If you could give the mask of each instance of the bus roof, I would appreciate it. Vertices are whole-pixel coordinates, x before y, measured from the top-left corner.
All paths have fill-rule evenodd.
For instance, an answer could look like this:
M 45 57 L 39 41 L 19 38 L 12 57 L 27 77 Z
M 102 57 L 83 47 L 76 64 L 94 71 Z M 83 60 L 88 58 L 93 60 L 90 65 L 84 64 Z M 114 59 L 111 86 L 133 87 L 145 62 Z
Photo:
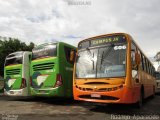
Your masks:
M 109 36 L 116 35 L 125 35 L 125 36 L 130 34 L 124 33 L 111 33 L 109 34 L 104 34 L 92 37 L 90 37 L 86 39 L 81 40 L 78 44 L 78 45 L 82 42 L 90 40 L 97 38 Z
M 50 42 L 41 44 L 36 46 L 35 48 L 40 46 L 44 46 L 52 44 L 64 44 L 74 48 L 76 48 L 76 47 L 67 43 L 63 42 L 57 42 L 59 41 L 55 42 Z M 34 49 L 34 48 L 33 47 L 33 49 Z
M 16 56 L 20 55 L 26 52 L 30 52 L 31 53 L 30 51 L 18 51 L 11 53 L 5 58 L 12 58 Z

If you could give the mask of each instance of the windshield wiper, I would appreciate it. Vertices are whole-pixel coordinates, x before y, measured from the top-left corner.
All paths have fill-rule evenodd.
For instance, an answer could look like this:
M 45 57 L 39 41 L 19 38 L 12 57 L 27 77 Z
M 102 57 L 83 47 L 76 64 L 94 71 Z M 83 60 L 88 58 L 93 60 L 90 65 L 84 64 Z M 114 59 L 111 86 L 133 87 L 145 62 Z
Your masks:
M 104 51 L 103 51 L 101 60 L 100 64 L 101 62 L 100 67 L 100 71 L 102 67 L 102 64 L 104 57 L 103 58 L 104 54 Z
M 89 48 L 87 46 L 86 51 L 87 49 L 87 53 L 89 57 L 92 62 L 93 69 L 93 71 L 95 67 L 94 66 L 94 52 L 92 57 L 92 54 Z
M 113 44 L 111 44 L 106 52 L 105 56 L 104 53 L 104 51 L 103 51 L 101 60 L 100 64 L 101 62 L 100 69 L 101 71 L 102 63 L 104 61 L 104 57 L 105 59 L 109 54 L 112 49 L 115 45 Z

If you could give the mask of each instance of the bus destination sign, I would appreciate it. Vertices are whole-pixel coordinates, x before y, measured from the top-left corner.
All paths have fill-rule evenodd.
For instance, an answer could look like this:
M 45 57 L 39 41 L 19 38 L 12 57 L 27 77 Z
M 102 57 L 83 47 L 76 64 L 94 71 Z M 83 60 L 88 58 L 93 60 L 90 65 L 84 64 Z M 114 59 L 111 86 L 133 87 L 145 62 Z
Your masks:
M 84 48 L 97 46 L 113 43 L 122 43 L 126 42 L 126 37 L 123 35 L 113 35 L 111 36 L 107 36 L 99 38 L 96 38 L 92 39 L 92 38 L 85 41 L 83 41 L 79 44 L 78 48 L 80 49 L 84 49 Z

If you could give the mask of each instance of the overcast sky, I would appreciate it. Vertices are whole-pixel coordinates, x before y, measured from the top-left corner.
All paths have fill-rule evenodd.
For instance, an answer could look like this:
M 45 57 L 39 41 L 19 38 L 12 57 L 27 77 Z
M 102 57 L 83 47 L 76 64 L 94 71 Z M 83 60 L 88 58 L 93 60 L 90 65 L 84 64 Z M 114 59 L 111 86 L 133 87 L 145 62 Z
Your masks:
M 53 41 L 62 41 L 76 45 L 81 40 L 85 38 L 95 36 L 95 35 L 111 33 L 116 32 L 125 32 L 131 34 L 132 36 L 146 54 L 146 55 L 150 57 L 155 55 L 160 49 L 160 6 L 160 0 L 74 0 L 79 2 L 89 3 L 90 4 L 76 5 L 70 5 L 68 0 L 0 0 L 0 36 L 2 36 L 18 38 L 24 42 L 33 42 L 39 44 L 46 42 Z M 72 0 L 69 1 L 72 2 L 74 1 Z

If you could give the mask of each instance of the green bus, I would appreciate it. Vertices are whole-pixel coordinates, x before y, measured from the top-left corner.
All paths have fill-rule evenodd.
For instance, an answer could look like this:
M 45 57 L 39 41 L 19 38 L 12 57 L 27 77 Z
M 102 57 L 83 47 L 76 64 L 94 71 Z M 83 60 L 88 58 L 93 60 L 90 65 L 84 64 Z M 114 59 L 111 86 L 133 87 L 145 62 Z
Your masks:
M 13 96 L 29 96 L 30 94 L 30 68 L 31 52 L 25 51 L 18 51 L 20 52 L 15 52 L 8 55 L 5 60 L 4 69 L 4 95 Z
M 31 94 L 32 96 L 36 96 L 57 97 L 72 97 L 72 79 L 73 69 L 74 59 L 73 57 L 75 56 L 76 48 L 73 46 L 63 42 L 56 42 L 54 43 L 48 43 L 42 44 L 34 48 L 32 51 L 31 72 L 30 70 L 31 76 L 30 82 L 31 86 Z

